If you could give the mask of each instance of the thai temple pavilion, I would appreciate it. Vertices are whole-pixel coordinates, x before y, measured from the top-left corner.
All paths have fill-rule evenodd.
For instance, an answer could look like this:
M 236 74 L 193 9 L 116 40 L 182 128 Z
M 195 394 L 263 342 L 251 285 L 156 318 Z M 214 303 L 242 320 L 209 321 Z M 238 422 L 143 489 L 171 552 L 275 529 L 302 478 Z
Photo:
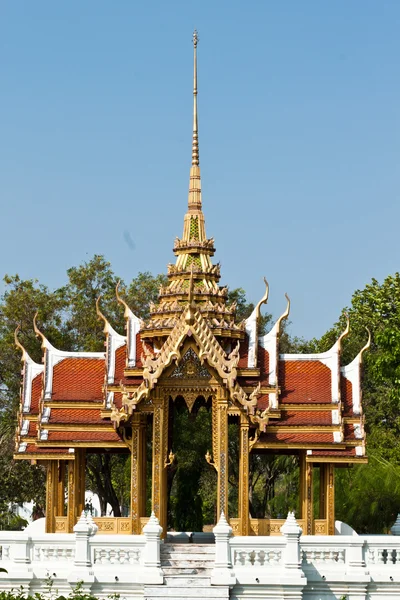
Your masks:
M 22 352 L 23 376 L 15 458 L 34 461 L 47 466 L 46 532 L 71 532 L 84 506 L 86 454 L 93 452 L 123 452 L 131 454 L 131 496 L 129 517 L 103 517 L 96 520 L 102 533 L 140 533 L 146 521 L 146 431 L 152 431 L 152 507 L 165 533 L 167 528 L 167 471 L 174 459 L 173 449 L 169 444 L 173 401 L 184 398 L 189 412 L 198 398 L 206 402 L 212 413 L 212 447 L 204 458 L 217 473 L 217 515 L 224 511 L 235 533 L 242 535 L 277 535 L 283 521 L 276 519 L 252 519 L 249 515 L 249 453 L 291 454 L 298 457 L 300 477 L 300 506 L 299 523 L 306 534 L 334 534 L 334 467 L 366 462 L 360 377 L 363 349 L 348 366 L 340 366 L 342 338 L 348 333 L 348 327 L 329 351 L 318 354 L 280 354 L 281 323 L 289 316 L 289 299 L 282 315 L 266 335 L 259 335 L 260 307 L 267 302 L 269 287 L 246 322 L 237 322 L 234 305 L 227 304 L 227 287 L 219 287 L 220 267 L 211 261 L 215 251 L 213 238 L 207 238 L 202 203 L 199 158 L 197 107 L 197 33 L 194 37 L 194 104 L 192 154 L 187 211 L 184 217 L 183 235 L 174 242 L 175 264 L 168 265 L 168 284 L 160 289 L 158 304 L 152 305 L 148 322 L 139 321 L 116 289 L 116 301 L 125 306 L 126 334 L 115 331 L 97 306 L 98 315 L 104 322 L 105 352 L 68 352 L 55 348 L 34 323 L 43 351 L 43 364 L 34 363 L 16 338 L 16 342 Z M 239 478 L 238 513 L 233 519 L 228 510 L 228 421 L 237 423 L 239 434 Z M 319 470 L 319 513 L 316 518 L 313 508 L 313 475 Z

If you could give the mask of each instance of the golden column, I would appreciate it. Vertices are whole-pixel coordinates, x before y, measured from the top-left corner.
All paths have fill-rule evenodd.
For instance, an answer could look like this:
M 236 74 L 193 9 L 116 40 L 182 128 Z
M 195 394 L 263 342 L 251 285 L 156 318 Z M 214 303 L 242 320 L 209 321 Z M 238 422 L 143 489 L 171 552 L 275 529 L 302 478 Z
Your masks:
M 46 494 L 46 533 L 55 533 L 55 520 L 57 503 L 58 483 L 58 460 L 49 460 L 47 463 Z
M 327 519 L 327 535 L 335 535 L 335 492 L 334 488 L 335 470 L 333 463 L 323 464 L 325 473 L 325 491 L 326 514 L 325 518 Z
M 139 413 L 134 413 L 132 421 L 132 434 L 131 457 L 131 508 L 132 534 L 141 534 L 140 517 L 145 516 L 146 482 L 146 415 Z
M 304 450 L 300 454 L 300 493 L 301 515 L 302 518 L 305 522 L 304 535 L 313 535 L 313 463 L 306 463 L 306 454 Z
M 240 445 L 239 468 L 239 522 L 239 534 L 245 536 L 249 536 L 249 422 L 247 416 L 241 412 L 240 419 Z
M 218 477 L 217 490 L 217 521 L 219 520 L 222 510 L 228 519 L 228 401 L 226 391 L 220 388 L 217 396 L 213 401 L 213 435 L 214 461 L 216 464 Z
M 160 524 L 163 529 L 163 537 L 165 537 L 167 528 L 167 481 L 165 464 L 167 456 L 168 432 L 168 398 L 164 398 L 162 390 L 156 388 L 153 400 L 154 409 L 153 416 L 153 456 L 152 473 L 152 509 L 159 520 Z
M 67 470 L 67 532 L 72 534 L 75 523 L 74 507 L 75 505 L 75 479 L 74 460 L 69 460 Z
M 58 461 L 57 484 L 56 516 L 64 516 L 65 494 L 65 460 L 60 460 L 62 461 Z
M 86 452 L 84 448 L 75 448 L 75 459 L 68 462 L 68 482 L 67 486 L 68 490 L 67 521 L 67 530 L 69 533 L 73 532 L 73 528 L 84 509 L 85 503 L 85 480 Z

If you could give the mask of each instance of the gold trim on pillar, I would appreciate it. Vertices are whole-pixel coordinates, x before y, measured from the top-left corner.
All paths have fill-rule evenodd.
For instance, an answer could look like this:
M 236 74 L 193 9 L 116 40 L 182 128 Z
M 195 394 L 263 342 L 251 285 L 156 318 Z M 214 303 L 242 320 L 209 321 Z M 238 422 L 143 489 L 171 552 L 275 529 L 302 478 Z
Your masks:
M 217 451 L 214 457 L 214 461 L 217 465 L 218 484 L 217 489 L 217 522 L 222 511 L 228 519 L 228 403 L 225 390 L 220 387 L 218 397 L 213 400 L 213 429 L 213 446 Z
M 46 533 L 55 533 L 55 522 L 57 499 L 58 475 L 58 460 L 50 460 L 47 465 L 46 490 Z
M 239 468 L 239 534 L 245 536 L 249 535 L 249 469 L 249 422 L 247 416 L 241 413 L 239 426 L 240 428 L 240 445 Z
M 153 476 L 152 487 L 152 508 L 163 529 L 163 536 L 165 536 L 167 527 L 167 491 L 166 484 L 167 482 L 165 464 L 167 455 L 168 433 L 168 397 L 163 397 L 162 390 L 155 390 L 155 397 L 153 400 L 154 409 L 153 418 L 153 461 L 152 472 Z
M 301 517 L 305 524 L 305 529 L 303 533 L 306 535 L 313 535 L 313 464 L 306 462 L 306 451 L 300 453 L 300 488 L 301 510 Z
M 68 461 L 67 496 L 67 533 L 72 533 L 75 524 L 74 519 L 74 506 L 75 504 L 74 499 L 75 495 L 74 474 L 74 461 Z
M 56 517 L 64 517 L 65 497 L 65 460 L 58 460 L 57 484 L 57 489 L 56 512 Z
M 141 529 L 140 518 L 145 516 L 146 470 L 145 472 L 146 464 L 145 442 L 146 426 L 146 415 L 138 413 L 133 415 L 132 422 L 131 460 L 131 511 L 132 533 L 137 534 L 141 534 Z
M 325 465 L 326 496 L 326 508 L 327 530 L 328 535 L 335 535 L 335 491 L 334 487 L 335 473 L 335 469 L 334 464 L 330 463 Z

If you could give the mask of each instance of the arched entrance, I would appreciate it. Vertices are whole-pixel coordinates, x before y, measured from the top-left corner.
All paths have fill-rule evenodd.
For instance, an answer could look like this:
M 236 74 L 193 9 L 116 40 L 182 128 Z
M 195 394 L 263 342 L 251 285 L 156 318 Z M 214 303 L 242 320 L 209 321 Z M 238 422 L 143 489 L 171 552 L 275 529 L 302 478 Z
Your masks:
M 207 462 L 206 457 L 210 455 L 212 447 L 212 398 L 199 395 L 193 402 L 193 396 L 186 400 L 183 394 L 174 398 L 170 397 L 169 414 L 169 446 L 172 452 L 168 466 L 167 479 L 167 491 L 168 499 L 167 522 L 168 530 L 183 531 L 197 531 L 210 530 L 216 521 L 217 475 L 214 467 Z

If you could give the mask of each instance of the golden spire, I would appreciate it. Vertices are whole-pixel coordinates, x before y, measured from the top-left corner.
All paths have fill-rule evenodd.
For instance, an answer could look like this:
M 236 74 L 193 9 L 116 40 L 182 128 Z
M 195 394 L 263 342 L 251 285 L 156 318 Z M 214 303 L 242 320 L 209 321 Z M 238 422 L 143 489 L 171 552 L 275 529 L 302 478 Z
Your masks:
M 190 172 L 189 195 L 188 200 L 189 212 L 201 212 L 202 203 L 201 202 L 201 183 L 200 178 L 199 155 L 198 132 L 197 92 L 197 45 L 199 40 L 197 30 L 194 30 L 193 36 L 194 58 L 193 92 L 193 126 L 192 149 L 192 160 Z
M 149 321 L 142 326 L 141 338 L 163 338 L 168 335 L 186 308 L 188 299 L 190 309 L 186 317 L 191 321 L 194 311 L 193 306 L 203 314 L 213 331 L 224 337 L 243 338 L 244 328 L 235 322 L 235 311 L 226 306 L 227 288 L 219 288 L 220 269 L 218 264 L 214 265 L 210 259 L 214 254 L 214 240 L 206 238 L 205 219 L 202 210 L 201 183 L 199 160 L 198 127 L 197 94 L 197 47 L 199 39 L 197 29 L 193 33 L 193 57 L 194 61 L 193 80 L 193 125 L 192 150 L 188 199 L 188 209 L 184 217 L 183 238 L 175 238 L 174 251 L 177 258 L 175 264 L 168 265 L 168 285 L 161 287 L 157 305 L 151 307 Z
M 196 28 L 193 34 L 194 56 L 194 70 L 193 93 L 193 99 L 194 103 L 193 108 L 193 130 L 192 153 L 192 166 L 199 166 L 199 158 L 198 135 L 198 126 L 197 103 L 197 54 L 198 34 Z

